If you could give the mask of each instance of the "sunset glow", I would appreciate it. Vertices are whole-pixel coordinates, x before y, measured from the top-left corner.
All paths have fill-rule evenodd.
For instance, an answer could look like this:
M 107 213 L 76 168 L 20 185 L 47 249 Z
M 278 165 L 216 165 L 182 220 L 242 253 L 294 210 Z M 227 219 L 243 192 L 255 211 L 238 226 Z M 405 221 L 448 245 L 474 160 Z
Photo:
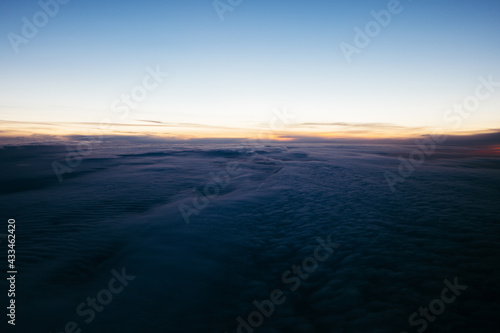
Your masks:
M 416 136 L 438 129 L 447 133 L 493 131 L 500 128 L 500 104 L 498 60 L 500 44 L 488 37 L 500 33 L 496 6 L 454 2 L 452 6 L 431 2 L 372 2 L 356 1 L 343 4 L 332 2 L 286 6 L 259 1 L 249 2 L 220 14 L 209 1 L 203 5 L 188 1 L 139 6 L 127 1 L 117 9 L 110 4 L 88 2 L 82 3 L 71 2 L 60 7 L 57 14 L 41 27 L 33 38 L 16 39 L 26 28 L 20 18 L 42 10 L 36 2 L 24 4 L 11 3 L 4 5 L 9 12 L 0 25 L 0 32 L 6 36 L 0 43 L 4 51 L 0 55 L 0 118 L 4 135 L 77 135 L 101 131 L 98 124 L 105 120 L 115 126 L 105 134 L 128 135 L 148 135 L 182 138 L 244 138 L 271 132 L 268 136 L 366 137 L 370 138 Z M 359 31 L 378 24 L 377 36 L 363 36 Z M 389 26 L 381 28 L 378 13 L 388 13 Z M 469 17 L 475 29 L 463 29 L 463 22 L 457 17 Z M 294 118 L 280 119 L 275 113 L 285 109 Z M 141 19 L 123 19 L 133 12 Z M 93 18 L 90 25 L 86 17 L 90 12 Z M 420 19 L 425 11 L 425 25 Z M 97 4 L 100 10 L 91 10 Z

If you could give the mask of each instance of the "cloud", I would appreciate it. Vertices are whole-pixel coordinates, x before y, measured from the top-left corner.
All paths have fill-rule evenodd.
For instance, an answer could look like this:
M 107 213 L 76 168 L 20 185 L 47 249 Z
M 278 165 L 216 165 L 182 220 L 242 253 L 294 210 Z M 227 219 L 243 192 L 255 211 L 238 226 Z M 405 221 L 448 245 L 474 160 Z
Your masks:
M 395 129 L 408 129 L 408 127 L 385 123 L 348 123 L 344 122 L 322 123 L 318 122 L 316 123 L 312 123 L 308 122 L 310 123 L 303 123 L 299 125 L 306 126 L 332 126 L 352 128 L 356 128 L 361 127 L 365 128 L 369 128 L 388 129 L 386 128 Z M 424 127 L 411 127 L 414 129 L 421 129 Z
M 97 147 L 60 185 L 49 166 L 54 159 L 63 163 L 68 152 L 65 145 L 44 145 L 6 148 L 0 151 L 2 196 L 2 214 L 9 217 L 13 211 L 22 223 L 23 239 L 24 276 L 28 276 L 17 298 L 23 309 L 25 320 L 19 322 L 21 331 L 55 331 L 70 320 L 83 321 L 74 311 L 78 304 L 108 285 L 110 269 L 124 267 L 140 281 L 124 291 L 120 300 L 109 305 L 87 329 L 94 333 L 108 332 L 110 327 L 119 332 L 160 331 L 167 327 L 174 332 L 236 332 L 238 315 L 246 318 L 255 308 L 253 300 L 264 301 L 275 288 L 286 290 L 286 299 L 258 330 L 264 332 L 389 332 L 414 331 L 407 321 L 411 314 L 441 295 L 442 281 L 456 277 L 470 288 L 431 325 L 433 330 L 446 332 L 458 327 L 481 327 L 481 332 L 497 333 L 498 265 L 500 254 L 498 226 L 498 159 L 488 158 L 489 163 L 474 164 L 486 159 L 462 155 L 462 159 L 439 159 L 424 163 L 395 196 L 388 188 L 383 175 L 399 163 L 393 152 L 408 150 L 407 145 L 371 144 L 321 145 L 295 141 L 284 150 L 277 141 L 252 153 L 243 153 L 230 141 L 197 140 L 196 150 L 186 140 L 170 146 L 168 139 L 131 136 L 110 136 L 105 147 Z M 294 291 L 282 279 L 282 274 L 314 253 L 317 237 L 330 236 L 342 246 Z M 232 178 L 199 214 L 192 216 L 190 225 L 186 226 L 178 207 L 180 203 L 192 204 L 196 191 L 216 182 L 214 178 L 230 161 L 238 163 L 241 172 Z M 465 141 L 475 145 L 495 142 L 497 135 L 470 137 Z

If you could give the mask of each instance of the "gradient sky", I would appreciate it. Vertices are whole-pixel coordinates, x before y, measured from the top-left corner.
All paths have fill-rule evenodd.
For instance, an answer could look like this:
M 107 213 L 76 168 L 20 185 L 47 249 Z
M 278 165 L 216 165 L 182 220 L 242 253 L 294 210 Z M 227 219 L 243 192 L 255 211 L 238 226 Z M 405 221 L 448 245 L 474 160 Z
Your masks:
M 0 117 L 4 129 L 29 129 L 28 133 L 44 132 L 41 123 L 58 124 L 59 132 L 79 132 L 83 123 L 94 125 L 107 117 L 113 123 L 150 125 L 127 130 L 158 134 L 165 133 L 190 135 L 200 128 L 213 128 L 204 135 L 243 136 L 257 129 L 265 129 L 273 117 L 273 109 L 285 107 L 297 117 L 289 130 L 297 134 L 309 131 L 324 135 L 337 131 L 370 132 L 389 136 L 397 132 L 421 131 L 450 126 L 442 123 L 445 110 L 474 93 L 479 77 L 491 75 L 500 82 L 500 1 L 448 1 L 425 0 L 401 1 L 402 12 L 392 17 L 392 22 L 348 63 L 339 46 L 342 42 L 353 44 L 355 26 L 362 28 L 372 19 L 369 11 L 386 9 L 388 1 L 282 1 L 246 0 L 226 13 L 222 22 L 211 1 L 128 1 L 112 2 L 71 0 L 68 4 L 60 5 L 59 12 L 26 44 L 19 45 L 19 52 L 15 53 L 7 36 L 11 32 L 21 35 L 23 15 L 31 21 L 34 14 L 41 9 L 37 1 L 3 1 L 0 6 L 0 74 Z M 113 112 L 111 106 L 116 99 L 141 83 L 148 66 L 168 72 L 169 76 L 123 119 Z M 500 129 L 500 87 L 497 92 L 480 104 L 479 108 L 455 130 L 468 131 Z M 192 127 L 178 124 L 196 124 L 205 126 Z

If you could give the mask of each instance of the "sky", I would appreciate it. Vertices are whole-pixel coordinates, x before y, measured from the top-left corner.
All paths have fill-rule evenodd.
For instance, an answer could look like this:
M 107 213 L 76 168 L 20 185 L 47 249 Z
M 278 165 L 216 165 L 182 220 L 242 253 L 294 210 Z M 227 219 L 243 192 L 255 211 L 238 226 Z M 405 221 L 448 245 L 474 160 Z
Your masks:
M 387 137 L 424 134 L 436 129 L 456 133 L 474 133 L 500 130 L 500 85 L 477 88 L 485 81 L 500 82 L 500 20 L 500 2 L 491 0 L 478 2 L 466 1 L 407 0 L 401 1 L 266 1 L 260 0 L 103 2 L 67 0 L 1 2 L 0 8 L 0 121 L 3 135 L 61 134 L 65 135 L 95 132 L 182 137 L 245 137 L 264 132 L 271 137 L 298 135 Z M 475 98 L 478 88 L 482 97 L 466 116 L 453 108 Z M 365 34 L 364 44 L 355 38 L 360 30 Z M 376 23 L 373 13 L 379 13 L 383 24 Z M 344 45 L 357 50 L 347 55 Z

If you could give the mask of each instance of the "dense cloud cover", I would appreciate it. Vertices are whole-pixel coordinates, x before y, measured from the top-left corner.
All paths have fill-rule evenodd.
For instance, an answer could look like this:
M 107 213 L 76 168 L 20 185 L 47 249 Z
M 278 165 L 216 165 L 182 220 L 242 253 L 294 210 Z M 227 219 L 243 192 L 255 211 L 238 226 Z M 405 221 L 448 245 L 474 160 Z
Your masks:
M 248 149 L 238 143 L 218 142 L 166 143 L 147 141 L 132 143 L 107 141 L 95 149 L 59 183 L 50 165 L 55 161 L 64 162 L 69 150 L 59 145 L 4 146 L 0 151 L 1 217 L 17 219 L 18 307 L 17 327 L 18 331 L 63 332 L 66 324 L 73 320 L 83 332 L 237 332 L 239 316 L 248 322 L 248 315 L 257 309 L 253 302 L 269 300 L 271 291 L 281 289 L 286 297 L 254 332 L 343 332 L 417 332 L 424 324 L 411 326 L 408 317 L 441 296 L 446 280 L 468 286 L 428 326 L 426 332 L 498 332 L 498 315 L 500 308 L 500 153 L 483 140 L 472 147 L 452 140 L 441 147 L 391 192 L 384 173 L 398 171 L 398 156 L 406 156 L 415 148 L 413 144 L 341 143 L 275 143 Z M 286 283 L 282 275 L 315 254 L 319 238 L 326 240 L 329 235 L 338 248 L 305 278 Z M 122 274 L 122 267 L 131 278 L 100 312 L 86 305 L 87 299 L 110 287 L 110 280 Z M 239 332 L 250 332 L 249 325 Z

